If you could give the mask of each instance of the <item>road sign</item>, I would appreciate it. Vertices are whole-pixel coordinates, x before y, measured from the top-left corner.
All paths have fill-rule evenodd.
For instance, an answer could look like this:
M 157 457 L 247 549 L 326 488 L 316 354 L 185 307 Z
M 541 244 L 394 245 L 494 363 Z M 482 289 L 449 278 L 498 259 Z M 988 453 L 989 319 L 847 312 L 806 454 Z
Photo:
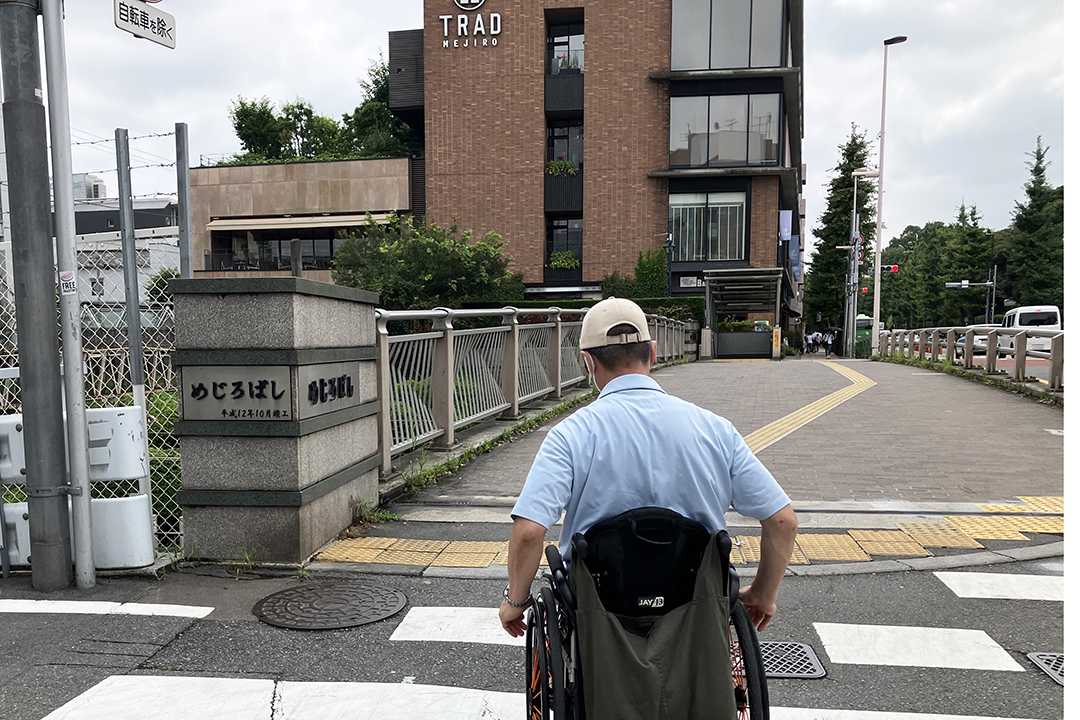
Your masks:
M 853 251 L 851 255 L 852 259 L 856 259 L 858 262 L 862 262 L 864 257 L 864 253 L 861 248 L 856 251 Z
M 114 0 L 114 20 L 116 27 L 137 36 L 167 47 L 174 50 L 176 43 L 176 35 L 175 18 L 171 15 L 150 6 L 139 0 Z
M 852 242 L 853 246 L 861 247 L 864 241 L 862 234 L 858 234 L 853 237 Z

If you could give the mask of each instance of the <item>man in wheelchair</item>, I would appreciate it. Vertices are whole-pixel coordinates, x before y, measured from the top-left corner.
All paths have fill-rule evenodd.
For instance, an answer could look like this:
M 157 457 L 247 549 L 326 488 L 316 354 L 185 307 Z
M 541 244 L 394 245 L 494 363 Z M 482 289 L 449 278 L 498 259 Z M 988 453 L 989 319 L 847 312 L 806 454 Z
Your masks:
M 775 613 L 778 591 L 795 539 L 797 521 L 787 496 L 728 420 L 664 392 L 648 375 L 656 354 L 643 311 L 630 300 L 610 298 L 595 305 L 584 318 L 580 345 L 586 366 L 600 392 L 598 399 L 551 428 L 535 459 L 512 515 L 507 586 L 499 613 L 503 627 L 515 638 L 527 632 L 525 610 L 531 606 L 534 635 L 528 643 L 532 675 L 543 674 L 542 693 L 529 689 L 531 706 L 539 716 L 605 718 L 768 717 L 762 668 L 743 667 L 746 645 L 756 645 L 753 629 L 764 630 Z M 737 581 L 729 566 L 725 513 L 731 508 L 762 523 L 761 555 L 756 578 L 734 596 Z M 541 559 L 545 534 L 562 517 L 559 552 L 549 551 L 551 583 L 533 599 L 531 587 Z M 758 698 L 746 697 L 747 689 L 722 680 L 729 674 L 758 672 Z

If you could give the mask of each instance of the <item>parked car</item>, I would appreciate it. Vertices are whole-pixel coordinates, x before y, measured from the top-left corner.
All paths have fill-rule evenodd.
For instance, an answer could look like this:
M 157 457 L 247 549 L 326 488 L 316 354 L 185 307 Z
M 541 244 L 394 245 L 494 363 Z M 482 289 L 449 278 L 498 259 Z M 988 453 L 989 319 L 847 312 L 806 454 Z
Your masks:
M 980 334 L 977 332 L 974 337 L 973 344 L 973 355 L 986 354 L 988 342 L 988 338 L 986 334 Z M 973 324 L 967 327 L 975 329 L 987 330 L 993 328 L 1001 327 L 1001 323 L 986 323 L 982 324 Z M 966 343 L 966 339 L 963 335 L 959 335 L 956 341 L 958 358 L 962 356 Z
M 1058 306 L 1048 305 L 1024 306 L 1011 309 L 1005 314 L 1002 324 L 1003 328 L 1015 329 L 1062 330 L 1061 315 Z M 1029 337 L 1027 341 L 1027 350 L 1050 352 L 1051 337 Z M 1009 335 L 999 338 L 999 345 L 1010 349 L 1014 347 L 1014 337 Z

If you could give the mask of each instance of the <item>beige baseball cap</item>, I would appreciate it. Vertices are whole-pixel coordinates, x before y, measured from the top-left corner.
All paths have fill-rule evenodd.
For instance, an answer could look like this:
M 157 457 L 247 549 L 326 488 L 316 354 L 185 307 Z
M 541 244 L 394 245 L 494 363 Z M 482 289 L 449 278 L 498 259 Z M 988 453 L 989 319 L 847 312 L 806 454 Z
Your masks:
M 611 297 L 599 302 L 588 311 L 584 318 L 580 340 L 580 349 L 585 350 L 615 344 L 626 344 L 650 341 L 648 325 L 645 315 L 641 308 L 631 300 Z M 606 335 L 610 329 L 621 324 L 630 324 L 637 329 L 637 333 L 628 333 L 612 336 Z

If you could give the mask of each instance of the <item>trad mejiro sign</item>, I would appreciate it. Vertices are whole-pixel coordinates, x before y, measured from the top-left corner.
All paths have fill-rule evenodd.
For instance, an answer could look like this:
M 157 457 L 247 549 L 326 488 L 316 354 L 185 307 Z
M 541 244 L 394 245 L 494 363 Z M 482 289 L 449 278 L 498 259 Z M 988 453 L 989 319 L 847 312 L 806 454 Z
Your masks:
M 456 6 L 469 14 L 439 15 L 442 26 L 442 48 L 494 47 L 498 45 L 498 36 L 502 31 L 502 19 L 500 13 L 483 13 L 475 12 L 483 5 L 485 0 L 454 0 Z

